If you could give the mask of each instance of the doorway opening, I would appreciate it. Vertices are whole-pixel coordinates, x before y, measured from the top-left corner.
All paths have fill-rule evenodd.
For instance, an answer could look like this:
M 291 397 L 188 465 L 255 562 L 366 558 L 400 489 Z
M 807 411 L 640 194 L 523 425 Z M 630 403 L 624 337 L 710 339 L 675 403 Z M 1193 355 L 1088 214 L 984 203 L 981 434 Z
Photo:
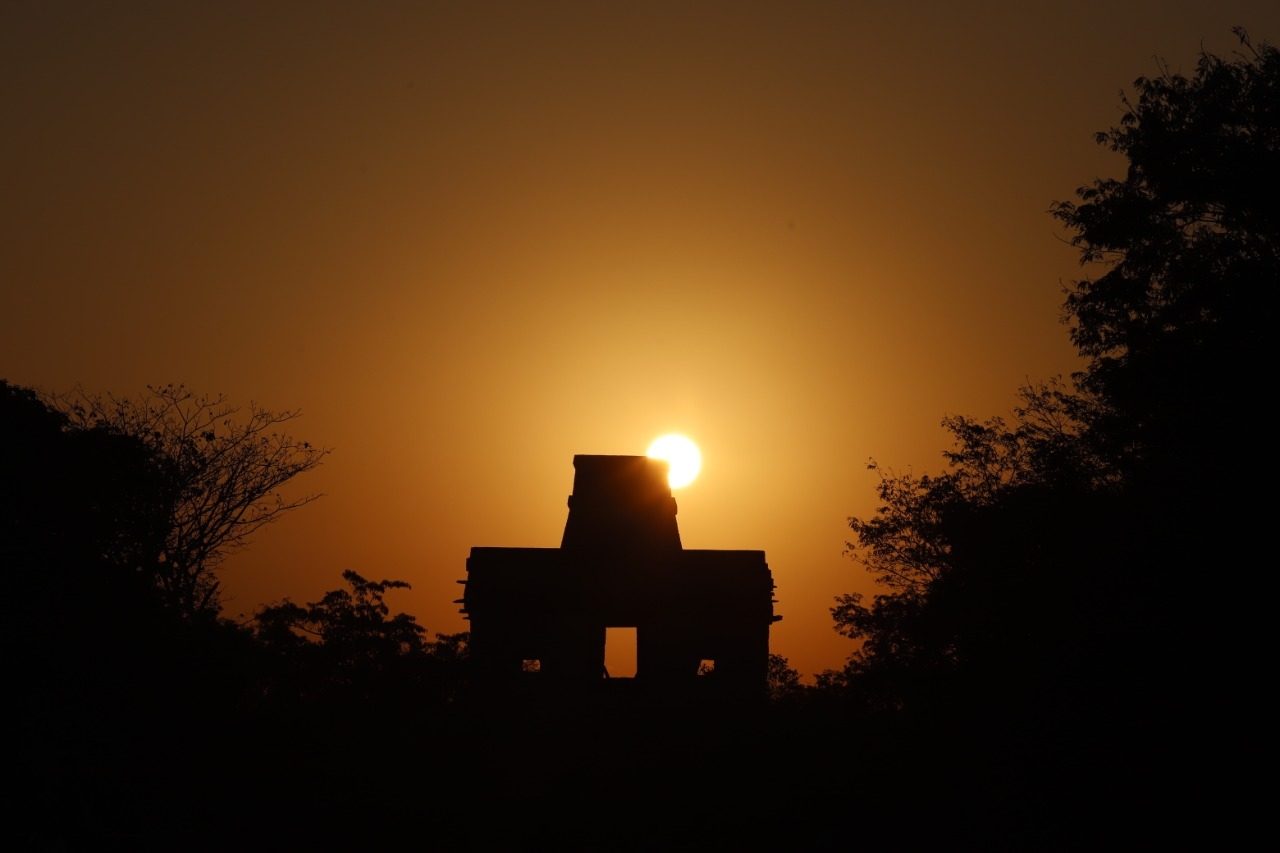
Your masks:
M 637 671 L 637 627 L 607 627 L 606 632 L 605 657 L 605 668 L 610 678 L 634 678 Z

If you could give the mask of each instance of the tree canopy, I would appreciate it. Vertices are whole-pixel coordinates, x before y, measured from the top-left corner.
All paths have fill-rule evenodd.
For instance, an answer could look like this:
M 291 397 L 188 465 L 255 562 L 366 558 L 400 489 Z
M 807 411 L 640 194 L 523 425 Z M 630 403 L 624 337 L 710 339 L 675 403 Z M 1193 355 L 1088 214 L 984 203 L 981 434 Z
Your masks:
M 1280 222 L 1273 187 L 1263 177 L 1271 174 L 1280 145 L 1280 51 L 1266 44 L 1254 48 L 1243 30 L 1236 29 L 1245 51 L 1232 60 L 1203 53 L 1191 78 L 1163 70 L 1159 76 L 1135 80 L 1136 98 L 1121 95 L 1125 112 L 1118 126 L 1096 134 L 1097 142 L 1126 157 L 1130 166 L 1124 179 L 1099 179 L 1077 190 L 1078 202 L 1055 202 L 1051 213 L 1072 231 L 1083 262 L 1104 264 L 1099 276 L 1078 281 L 1069 292 L 1065 307 L 1073 340 L 1083 355 L 1098 359 L 1090 369 L 1097 370 L 1113 359 L 1135 358 L 1174 345 L 1207 346 L 1214 340 L 1213 328 L 1228 324 L 1241 325 L 1259 279 L 1273 275 L 1277 265 L 1276 235 Z
M 371 581 L 348 569 L 341 574 L 348 588 L 331 590 L 318 601 L 300 605 L 288 600 L 259 607 L 252 621 L 254 635 L 281 665 L 275 686 L 305 699 L 383 700 L 398 696 L 400 705 L 416 706 L 419 711 L 456 699 L 466 682 L 467 634 L 437 635 L 434 643 L 412 615 L 401 612 L 393 615 L 384 597 L 393 590 L 409 589 L 409 583 L 396 580 Z
M 1237 30 L 1242 48 L 1230 59 L 1204 53 L 1190 77 L 1168 71 L 1137 81 L 1119 125 L 1097 135 L 1097 141 L 1128 158 L 1126 177 L 1100 179 L 1052 207 L 1091 275 L 1068 287 L 1063 315 L 1086 366 L 1067 383 L 1057 381 L 1022 389 L 1012 421 L 949 416 L 943 422 L 954 438 L 945 473 L 924 477 L 881 470 L 880 505 L 873 518 L 852 518 L 849 552 L 887 590 L 869 602 L 860 594 L 841 596 L 832 612 L 839 632 L 861 642 L 843 673 L 826 673 L 826 684 L 858 685 L 868 702 L 898 708 L 956 691 L 1030 705 L 1046 716 L 1081 709 L 1104 693 L 1148 709 L 1171 697 L 1174 660 L 1163 647 L 1185 621 L 1185 590 L 1215 568 L 1239 566 L 1261 513 L 1246 464 L 1222 461 L 1226 449 L 1262 450 L 1261 418 L 1238 417 L 1240 378 L 1260 374 L 1275 313 L 1269 291 L 1280 277 L 1280 224 L 1271 174 L 1280 174 L 1280 51 Z M 1136 686 L 1134 668 L 1169 677 Z
M 93 394 L 80 390 L 71 395 L 49 397 L 72 429 L 127 436 L 145 447 L 162 473 L 168 512 L 162 546 L 151 551 L 148 570 L 168 606 L 189 617 L 217 614 L 220 604 L 220 583 L 216 570 L 226 557 L 243 549 L 254 532 L 321 496 L 312 492 L 287 497 L 281 489 L 297 476 L 317 468 L 330 450 L 290 436 L 282 428 L 301 414 L 296 411 L 272 411 L 250 403 L 247 410 L 232 405 L 222 396 L 197 395 L 182 385 L 148 386 L 145 393 L 135 398 Z
M 1230 58 L 1203 53 L 1192 76 L 1171 73 L 1165 66 L 1157 76 L 1138 78 L 1133 97 L 1121 96 L 1125 111 L 1118 126 L 1096 134 L 1097 142 L 1127 157 L 1126 177 L 1101 179 L 1077 190 L 1077 201 L 1055 202 L 1050 211 L 1071 233 L 1084 265 L 1097 273 L 1069 287 L 1063 312 L 1074 344 L 1090 361 L 1077 380 L 1111 409 L 1098 432 L 1117 458 L 1154 459 L 1164 465 L 1218 434 L 1224 405 L 1234 408 L 1236 379 L 1257 368 L 1267 356 L 1263 342 L 1275 324 L 1274 300 L 1267 297 L 1280 269 L 1280 220 L 1274 176 L 1280 156 L 1280 51 L 1265 43 L 1255 46 L 1239 27 L 1240 50 Z

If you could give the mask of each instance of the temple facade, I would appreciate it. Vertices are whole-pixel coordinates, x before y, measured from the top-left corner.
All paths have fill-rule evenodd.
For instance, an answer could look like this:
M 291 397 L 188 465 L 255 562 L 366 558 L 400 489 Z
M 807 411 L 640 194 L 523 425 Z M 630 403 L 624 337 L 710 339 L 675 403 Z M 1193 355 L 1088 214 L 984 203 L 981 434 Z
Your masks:
M 468 562 L 462 611 L 470 620 L 470 647 L 477 684 L 493 688 L 528 680 L 532 670 L 547 690 L 585 688 L 606 683 L 605 646 L 607 628 L 635 628 L 637 647 L 635 686 L 650 695 L 688 691 L 724 696 L 764 696 L 766 689 L 770 626 L 775 622 L 772 575 L 761 550 L 684 550 L 676 521 L 677 507 L 667 481 L 667 463 L 645 456 L 574 456 L 574 483 L 561 548 L 473 547 Z

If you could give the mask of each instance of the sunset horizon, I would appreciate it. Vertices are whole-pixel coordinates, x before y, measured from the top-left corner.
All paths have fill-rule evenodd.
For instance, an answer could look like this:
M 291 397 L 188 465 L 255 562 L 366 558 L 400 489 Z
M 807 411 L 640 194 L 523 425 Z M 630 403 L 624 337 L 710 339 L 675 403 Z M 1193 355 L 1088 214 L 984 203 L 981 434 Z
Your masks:
M 676 497 L 686 547 L 765 549 L 778 589 L 772 647 L 807 679 L 841 667 L 857 645 L 833 630 L 836 596 L 881 590 L 846 553 L 850 518 L 873 515 L 882 472 L 944 472 L 948 416 L 1009 416 L 1019 388 L 1082 369 L 1062 319 L 1063 286 L 1083 276 L 1077 253 L 1048 209 L 1097 177 L 1123 177 L 1124 161 L 1093 138 L 1117 122 L 1134 78 L 1193 70 L 1201 49 L 1231 56 L 1240 24 L 1259 42 L 1280 37 L 1280 12 L 1257 2 L 1050 6 L 927 4 L 919 10 L 823 4 L 784 9 L 692 3 L 607 10 L 577 3 L 480 9 L 389 2 L 367 9 L 344 3 L 156 7 L 145 4 L 18 4 L 0 13 L 6 113 L 0 327 L 0 375 L 15 386 L 127 396 L 170 382 L 244 406 L 301 412 L 289 433 L 333 453 L 284 491 L 325 496 L 258 533 L 222 566 L 223 616 L 238 621 L 272 601 L 316 601 L 350 570 L 409 583 L 387 598 L 434 634 L 466 630 L 453 602 L 472 544 L 556 546 L 578 454 L 644 454 L 653 437 L 677 431 L 696 440 L 706 465 Z

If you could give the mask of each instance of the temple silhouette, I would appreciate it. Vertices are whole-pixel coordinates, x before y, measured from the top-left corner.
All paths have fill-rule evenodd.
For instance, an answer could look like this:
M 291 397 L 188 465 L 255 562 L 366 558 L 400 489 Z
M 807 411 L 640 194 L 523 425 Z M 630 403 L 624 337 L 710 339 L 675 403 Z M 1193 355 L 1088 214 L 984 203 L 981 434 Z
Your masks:
M 693 695 L 746 698 L 766 696 L 770 626 L 782 617 L 773 615 L 773 580 L 762 550 L 694 550 L 682 548 L 666 461 L 640 456 L 576 455 L 573 460 L 575 476 L 561 548 L 473 547 L 468 560 L 462 611 L 470 621 L 470 648 L 476 686 L 498 690 L 534 681 L 547 691 L 568 695 L 618 682 L 605 669 L 606 628 L 636 628 L 637 650 L 635 688 L 650 696 Z

